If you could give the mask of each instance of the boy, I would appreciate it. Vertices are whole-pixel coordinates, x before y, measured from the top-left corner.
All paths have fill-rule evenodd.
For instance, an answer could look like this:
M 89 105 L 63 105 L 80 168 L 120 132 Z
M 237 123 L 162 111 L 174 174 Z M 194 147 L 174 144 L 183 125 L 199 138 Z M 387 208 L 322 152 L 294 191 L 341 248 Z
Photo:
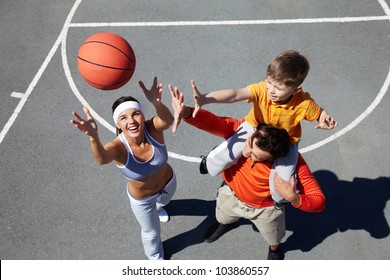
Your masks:
M 280 209 L 286 201 L 274 191 L 273 180 L 275 172 L 287 182 L 294 172 L 298 156 L 298 143 L 301 136 L 300 120 L 319 121 L 315 128 L 330 130 L 337 126 L 337 122 L 310 97 L 309 93 L 303 91 L 301 86 L 307 75 L 310 67 L 308 60 L 298 52 L 293 50 L 289 50 L 280 53 L 267 68 L 267 79 L 259 83 L 250 85 L 244 88 L 214 91 L 206 94 L 200 94 L 193 81 L 191 81 L 193 89 L 195 104 L 194 117 L 202 105 L 213 103 L 231 103 L 246 100 L 253 103 L 253 107 L 245 118 L 245 122 L 237 129 L 236 133 L 209 153 L 208 157 L 202 157 L 200 168 L 200 173 L 215 176 L 235 163 L 241 152 L 246 139 L 252 134 L 259 123 L 263 123 L 277 127 L 286 129 L 290 137 L 290 146 L 289 153 L 284 157 L 275 161 L 274 167 L 270 175 L 270 191 L 275 203 L 275 208 Z

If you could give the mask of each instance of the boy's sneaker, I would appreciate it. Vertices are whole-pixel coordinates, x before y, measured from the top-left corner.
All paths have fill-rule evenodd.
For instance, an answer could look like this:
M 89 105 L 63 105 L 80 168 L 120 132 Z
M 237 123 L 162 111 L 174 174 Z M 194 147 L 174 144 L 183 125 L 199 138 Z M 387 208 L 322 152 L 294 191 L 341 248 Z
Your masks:
M 288 203 L 286 202 L 287 203 L 283 203 L 277 202 L 275 200 L 274 204 L 274 208 L 278 210 L 280 210 L 285 207 Z
M 163 208 L 161 208 L 158 213 L 160 222 L 164 223 L 169 221 L 170 217 L 166 210 Z
M 202 155 L 200 156 L 201 160 L 199 168 L 200 173 L 203 174 L 208 174 L 208 171 L 206 163 L 207 159 L 207 156 L 204 156 Z

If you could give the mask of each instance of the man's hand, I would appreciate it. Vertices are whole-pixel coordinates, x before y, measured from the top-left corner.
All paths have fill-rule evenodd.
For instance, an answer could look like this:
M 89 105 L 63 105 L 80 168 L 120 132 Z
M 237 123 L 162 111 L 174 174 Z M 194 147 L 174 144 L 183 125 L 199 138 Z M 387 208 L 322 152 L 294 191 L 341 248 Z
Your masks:
M 193 117 L 195 117 L 197 113 L 205 103 L 205 97 L 200 93 L 195 84 L 193 80 L 191 80 L 191 84 L 193 92 L 193 96 L 195 104 L 194 108 L 195 108 L 193 112 Z
M 174 120 L 172 128 L 172 132 L 175 133 L 181 121 L 186 110 L 186 107 L 184 103 L 184 96 L 183 94 L 179 92 L 178 88 L 173 88 L 170 84 L 168 87 L 171 94 L 172 102 L 172 107 L 174 111 Z

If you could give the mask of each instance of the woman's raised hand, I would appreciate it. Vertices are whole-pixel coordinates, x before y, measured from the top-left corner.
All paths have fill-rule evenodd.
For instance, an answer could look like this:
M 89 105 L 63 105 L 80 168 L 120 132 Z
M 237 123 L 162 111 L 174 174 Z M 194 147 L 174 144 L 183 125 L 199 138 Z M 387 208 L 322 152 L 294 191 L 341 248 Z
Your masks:
M 151 102 L 155 107 L 160 101 L 161 103 L 162 93 L 162 86 L 164 86 L 160 83 L 159 85 L 158 82 L 157 77 L 154 77 L 153 83 L 149 91 L 148 89 L 147 89 L 142 81 L 139 81 L 139 84 L 149 102 Z
M 94 119 L 90 113 L 87 107 L 83 107 L 83 110 L 87 118 L 86 120 L 80 117 L 76 112 L 72 112 L 74 119 L 71 120 L 71 124 L 72 122 L 76 128 L 77 128 L 85 134 L 92 138 L 96 138 L 98 135 L 97 129 L 98 131 L 97 125 Z

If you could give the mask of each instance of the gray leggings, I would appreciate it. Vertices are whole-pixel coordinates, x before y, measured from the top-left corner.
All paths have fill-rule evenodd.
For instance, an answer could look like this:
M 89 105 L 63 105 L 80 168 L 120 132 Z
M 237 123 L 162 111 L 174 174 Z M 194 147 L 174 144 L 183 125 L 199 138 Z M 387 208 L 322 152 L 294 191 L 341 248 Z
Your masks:
M 175 172 L 170 181 L 166 184 L 164 188 L 154 195 L 141 199 L 137 199 L 131 196 L 127 190 L 127 192 L 132 210 L 137 220 L 141 227 L 141 235 L 145 253 L 148 258 L 152 260 L 164 260 L 164 252 L 160 234 L 161 230 L 158 211 L 169 203 L 176 190 L 176 185 L 177 187 Z
M 245 121 L 239 127 L 232 136 L 227 139 L 209 153 L 207 157 L 206 163 L 208 171 L 211 176 L 215 176 L 219 174 L 236 163 L 238 159 L 241 155 L 245 145 L 245 141 L 252 135 L 255 130 L 252 126 Z M 270 187 L 270 192 L 274 201 L 281 203 L 287 201 L 274 191 L 273 179 L 276 171 L 280 177 L 286 181 L 290 180 L 292 174 L 294 174 L 298 157 L 298 144 L 290 144 L 289 153 L 284 157 L 280 158 L 275 161 L 272 170 L 271 170 L 269 183 Z

